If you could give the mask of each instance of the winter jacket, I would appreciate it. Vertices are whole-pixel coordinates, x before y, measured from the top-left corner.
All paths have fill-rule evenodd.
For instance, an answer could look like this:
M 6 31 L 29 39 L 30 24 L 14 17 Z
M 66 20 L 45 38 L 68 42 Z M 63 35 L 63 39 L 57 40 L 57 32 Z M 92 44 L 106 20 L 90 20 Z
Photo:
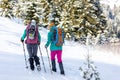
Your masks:
M 57 26 L 53 26 L 53 28 L 52 26 L 49 32 L 48 31 L 47 43 L 45 45 L 47 48 L 50 44 L 50 49 L 51 51 L 56 50 L 62 50 L 62 46 L 56 46 L 54 42 L 52 40 L 52 31 L 54 27 L 55 27 Z
M 38 37 L 36 37 L 37 40 L 34 41 L 28 39 L 28 37 L 27 37 L 27 29 L 25 29 L 23 35 L 22 35 L 21 39 L 24 40 L 26 38 L 26 40 L 25 41 L 26 44 L 36 44 L 41 41 L 41 37 L 39 31 L 37 31 L 37 35 Z M 27 38 L 26 37 L 27 37 Z

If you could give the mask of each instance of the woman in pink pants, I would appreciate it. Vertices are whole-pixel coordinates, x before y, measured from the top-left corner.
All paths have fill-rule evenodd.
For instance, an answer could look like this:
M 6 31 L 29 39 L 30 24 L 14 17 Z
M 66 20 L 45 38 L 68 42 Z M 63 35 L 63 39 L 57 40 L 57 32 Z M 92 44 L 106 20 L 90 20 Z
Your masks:
M 45 45 L 45 48 L 47 48 L 50 44 L 51 56 L 52 70 L 52 71 L 56 72 L 57 71 L 56 68 L 56 64 L 55 57 L 57 57 L 57 62 L 58 60 L 60 70 L 60 74 L 65 75 L 65 74 L 62 61 L 62 46 L 56 46 L 52 40 L 53 34 L 53 29 L 57 27 L 54 25 L 54 21 L 51 21 L 50 25 L 49 26 L 50 32 L 49 30 L 47 42 Z

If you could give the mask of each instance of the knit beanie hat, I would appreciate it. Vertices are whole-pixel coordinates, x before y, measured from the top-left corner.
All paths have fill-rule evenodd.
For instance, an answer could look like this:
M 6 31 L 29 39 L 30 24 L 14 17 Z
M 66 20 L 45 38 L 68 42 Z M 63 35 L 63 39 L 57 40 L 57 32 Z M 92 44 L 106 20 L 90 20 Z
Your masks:
M 31 20 L 31 25 L 37 26 L 36 25 L 36 21 L 35 20 Z

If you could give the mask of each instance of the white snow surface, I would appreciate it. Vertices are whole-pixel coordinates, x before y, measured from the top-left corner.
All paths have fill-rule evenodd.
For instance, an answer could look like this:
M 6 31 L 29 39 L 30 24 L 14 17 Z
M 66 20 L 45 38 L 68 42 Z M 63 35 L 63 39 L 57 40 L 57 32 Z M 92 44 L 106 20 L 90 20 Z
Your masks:
M 39 73 L 37 70 L 33 71 L 32 71 L 28 68 L 27 70 L 26 68 L 24 54 L 23 50 L 23 46 L 21 42 L 20 43 L 20 39 L 26 26 L 14 22 L 9 19 L 1 17 L 0 18 L 0 80 L 85 80 L 81 77 L 79 67 L 85 65 L 83 64 L 86 60 L 85 59 L 86 54 L 89 52 L 91 56 L 91 58 L 94 62 L 94 66 L 95 64 L 97 67 L 97 69 L 100 74 L 100 76 L 101 80 L 120 80 L 120 55 L 112 53 L 112 52 L 103 51 L 95 48 L 92 46 L 86 46 L 78 44 L 78 43 L 66 41 L 63 47 L 63 63 L 65 71 L 66 76 L 60 75 L 60 73 L 58 63 L 57 64 L 57 72 L 52 74 L 51 74 L 47 55 L 46 50 L 44 47 L 45 44 L 47 40 L 47 30 L 43 28 L 41 28 L 40 32 L 42 40 L 40 46 L 44 61 L 47 72 L 44 72 L 43 64 L 42 63 L 40 53 L 38 49 L 38 55 L 40 58 L 40 60 L 42 69 Z M 27 56 L 27 64 L 29 67 L 28 59 L 28 55 L 27 50 L 25 45 L 25 52 Z M 48 47 L 48 52 L 50 53 L 49 49 Z M 93 78 L 92 80 L 94 80 Z M 57 60 L 56 61 L 57 63 Z

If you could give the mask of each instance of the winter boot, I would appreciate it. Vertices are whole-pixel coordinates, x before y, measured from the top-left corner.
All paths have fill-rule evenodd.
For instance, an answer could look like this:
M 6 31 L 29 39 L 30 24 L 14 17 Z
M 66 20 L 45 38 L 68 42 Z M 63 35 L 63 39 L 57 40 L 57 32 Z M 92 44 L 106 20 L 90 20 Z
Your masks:
M 56 64 L 55 60 L 52 60 L 52 71 L 56 72 Z
M 30 68 L 33 72 L 34 69 L 34 63 L 33 58 L 29 58 Z
M 42 70 L 41 69 L 39 59 L 39 57 L 35 56 L 34 57 L 34 58 L 36 65 L 38 71 Z
M 61 61 L 59 64 L 60 72 L 60 74 L 65 75 L 63 65 Z

